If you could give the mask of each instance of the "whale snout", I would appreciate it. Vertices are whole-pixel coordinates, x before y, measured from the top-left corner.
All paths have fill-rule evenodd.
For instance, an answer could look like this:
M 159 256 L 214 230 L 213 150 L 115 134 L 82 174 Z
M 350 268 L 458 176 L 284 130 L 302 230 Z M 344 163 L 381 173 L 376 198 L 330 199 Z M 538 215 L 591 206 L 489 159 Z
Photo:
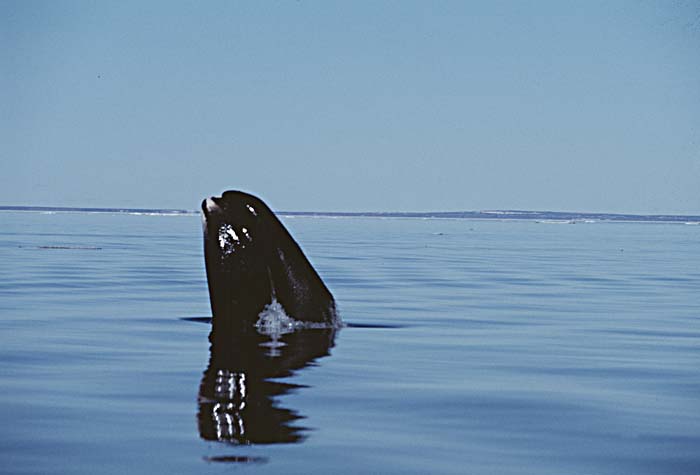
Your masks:
M 217 202 L 221 198 L 214 197 L 211 197 L 204 199 L 201 206 L 202 210 L 205 214 L 217 213 L 222 211 L 221 206 Z

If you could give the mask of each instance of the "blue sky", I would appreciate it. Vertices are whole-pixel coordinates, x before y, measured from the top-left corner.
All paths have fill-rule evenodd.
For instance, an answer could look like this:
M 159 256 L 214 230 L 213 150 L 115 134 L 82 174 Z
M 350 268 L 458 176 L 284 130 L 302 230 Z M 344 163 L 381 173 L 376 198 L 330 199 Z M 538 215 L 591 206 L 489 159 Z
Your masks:
M 700 4 L 694 1 L 339 2 L 302 0 L 267 2 L 116 2 L 2 1 L 0 12 L 0 204 L 197 208 L 202 198 L 231 188 L 260 194 L 274 209 L 340 211 L 525 209 L 700 214 Z

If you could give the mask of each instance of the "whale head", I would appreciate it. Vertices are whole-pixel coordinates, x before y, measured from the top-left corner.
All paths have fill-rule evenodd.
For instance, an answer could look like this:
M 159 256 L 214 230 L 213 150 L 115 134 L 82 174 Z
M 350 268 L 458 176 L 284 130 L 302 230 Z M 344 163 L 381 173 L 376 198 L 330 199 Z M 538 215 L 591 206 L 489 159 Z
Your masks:
M 297 320 L 335 325 L 338 321 L 333 297 L 290 234 L 268 206 L 257 197 L 240 191 L 226 191 L 219 197 L 206 198 L 202 203 L 205 260 L 214 326 L 249 326 L 254 324 L 265 307 L 276 302 L 280 304 L 287 315 Z
M 202 203 L 205 258 L 212 309 L 215 319 L 219 316 L 227 316 L 218 320 L 231 320 L 234 314 L 236 321 L 242 324 L 254 323 L 257 317 L 271 297 L 273 290 L 268 262 L 271 257 L 269 243 L 271 234 L 267 223 L 274 215 L 262 201 L 251 195 L 237 191 L 227 191 L 220 197 L 208 197 Z

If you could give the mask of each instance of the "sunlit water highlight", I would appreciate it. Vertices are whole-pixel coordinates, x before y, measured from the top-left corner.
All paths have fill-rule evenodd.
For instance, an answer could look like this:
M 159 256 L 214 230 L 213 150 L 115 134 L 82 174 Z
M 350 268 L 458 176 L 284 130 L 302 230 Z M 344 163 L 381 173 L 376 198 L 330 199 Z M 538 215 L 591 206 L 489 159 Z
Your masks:
M 395 325 L 399 328 L 343 328 L 319 350 L 265 384 L 270 414 L 286 417 L 284 436 L 248 445 L 218 442 L 204 437 L 198 417 L 204 373 L 210 361 L 209 325 L 180 319 L 210 315 L 198 216 L 7 213 L 0 215 L 0 473 L 219 473 L 240 469 L 251 473 L 700 474 L 700 228 L 681 224 L 580 222 L 575 225 L 526 221 L 288 217 L 283 219 L 334 294 L 343 318 L 347 323 Z M 284 356 L 296 342 L 280 327 L 269 348 Z M 245 427 L 247 440 L 256 440 L 255 427 Z M 227 413 L 234 432 L 241 421 Z

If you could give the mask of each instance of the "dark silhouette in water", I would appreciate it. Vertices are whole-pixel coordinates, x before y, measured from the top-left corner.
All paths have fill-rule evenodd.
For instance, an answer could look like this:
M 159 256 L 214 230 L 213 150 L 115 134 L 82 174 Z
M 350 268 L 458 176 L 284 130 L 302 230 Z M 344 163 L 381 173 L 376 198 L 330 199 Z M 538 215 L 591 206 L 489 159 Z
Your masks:
M 293 410 L 279 406 L 277 398 L 297 389 L 302 386 L 274 379 L 291 376 L 294 372 L 311 364 L 318 358 L 328 355 L 333 344 L 336 330 L 332 328 L 299 330 L 272 338 L 252 330 L 233 335 L 229 332 L 218 334 L 215 328 L 211 333 L 210 361 L 202 379 L 199 391 L 198 428 L 202 439 L 246 445 L 253 444 L 292 443 L 303 440 L 306 428 L 294 424 L 302 416 Z
M 301 441 L 307 429 L 294 423 L 303 417 L 295 411 L 279 405 L 278 398 L 301 386 L 278 380 L 289 376 L 329 353 L 340 321 L 337 316 L 334 299 L 295 241 L 270 209 L 259 198 L 237 191 L 226 191 L 220 198 L 212 197 L 203 201 L 205 258 L 212 313 L 210 360 L 201 382 L 199 393 L 198 427 L 202 439 L 247 445 L 255 444 L 290 443 Z
M 281 305 L 287 315 L 299 321 L 313 322 L 335 327 L 339 326 L 334 299 L 330 292 L 287 230 L 266 204 L 256 197 L 239 191 L 225 191 L 220 198 L 214 197 L 205 199 L 201 206 L 204 218 L 204 252 L 214 327 L 221 331 L 255 325 L 259 315 L 267 305 L 277 302 Z

